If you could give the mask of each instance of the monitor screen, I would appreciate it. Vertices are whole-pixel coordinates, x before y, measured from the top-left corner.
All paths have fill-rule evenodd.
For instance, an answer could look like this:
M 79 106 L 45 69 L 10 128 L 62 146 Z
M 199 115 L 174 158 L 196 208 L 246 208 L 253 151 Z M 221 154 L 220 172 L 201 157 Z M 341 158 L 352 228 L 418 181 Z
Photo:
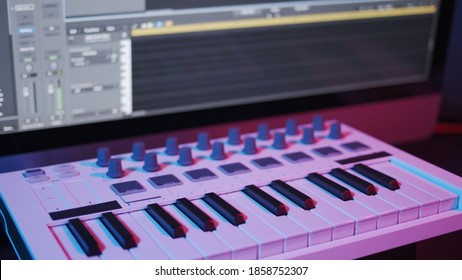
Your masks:
M 59 0 L 41 1 L 10 0 L 0 2 L 0 48 L 2 61 L 0 70 L 0 135 L 12 134 L 61 128 L 147 118 L 184 114 L 245 106 L 258 110 L 253 104 L 276 104 L 292 100 L 408 84 L 428 82 L 432 68 L 441 0 L 318 0 L 304 1 L 258 0 L 237 1 L 223 0 L 173 0 L 165 1 L 143 0 Z M 330 102 L 308 102 L 312 108 L 328 106 Z M 367 100 L 367 93 L 360 98 Z

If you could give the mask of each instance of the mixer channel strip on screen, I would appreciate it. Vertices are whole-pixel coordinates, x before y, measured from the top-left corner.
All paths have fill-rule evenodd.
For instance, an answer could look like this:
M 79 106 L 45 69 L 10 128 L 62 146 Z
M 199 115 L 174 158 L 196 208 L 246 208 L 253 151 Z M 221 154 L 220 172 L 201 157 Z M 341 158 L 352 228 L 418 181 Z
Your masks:
M 317 115 L 312 123 L 299 124 L 294 120 L 288 120 L 285 128 L 272 129 L 262 123 L 255 133 L 241 134 L 239 128 L 230 128 L 228 138 L 211 139 L 206 132 L 198 134 L 198 143 L 179 143 L 175 137 L 169 137 L 164 148 L 148 149 L 149 143 L 135 142 L 131 153 L 112 155 L 109 148 L 102 147 L 95 153 L 98 158 L 8 173 L 0 175 L 1 209 L 7 225 L 6 230 L 21 258 L 52 259 L 284 259 L 309 258 L 333 259 L 356 258 L 457 230 L 462 228 L 462 214 L 461 209 L 462 179 L 450 173 L 414 157 L 338 121 L 325 121 Z

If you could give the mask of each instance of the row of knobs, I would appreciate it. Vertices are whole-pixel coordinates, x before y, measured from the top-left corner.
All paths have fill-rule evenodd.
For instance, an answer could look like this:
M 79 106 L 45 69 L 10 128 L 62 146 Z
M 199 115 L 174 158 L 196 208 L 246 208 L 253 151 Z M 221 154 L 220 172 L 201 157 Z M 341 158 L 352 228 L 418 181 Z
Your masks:
M 101 167 L 108 167 L 107 175 L 112 178 L 119 178 L 123 176 L 124 172 L 122 168 L 121 159 L 112 159 L 109 148 L 104 147 L 97 150 L 97 160 L 96 164 Z M 136 161 L 144 161 L 143 169 L 149 172 L 154 172 L 160 170 L 160 165 L 157 158 L 157 152 L 147 153 L 143 142 L 135 142 L 132 148 L 132 159 Z M 189 166 L 194 164 L 191 147 L 179 147 L 177 138 L 173 137 L 169 137 L 166 141 L 165 155 L 179 155 L 177 163 L 183 166 Z M 223 160 L 227 158 L 224 143 L 220 142 L 210 143 L 209 135 L 206 133 L 198 133 L 198 140 L 196 148 L 200 150 L 212 150 L 210 157 L 215 160 Z M 271 139 L 270 131 L 267 124 L 259 124 L 257 137 L 245 137 L 242 152 L 245 154 L 252 155 L 258 153 L 256 140 L 267 140 Z M 288 147 L 286 140 L 286 135 L 293 136 L 299 134 L 299 129 L 295 120 L 288 120 L 286 124 L 286 132 L 275 132 L 273 139 L 272 148 L 277 149 L 284 149 Z M 314 131 L 321 131 L 325 129 L 323 120 L 319 117 L 315 117 L 313 123 L 313 127 L 309 127 L 303 128 L 300 142 L 304 144 L 313 144 L 315 141 Z M 228 135 L 228 139 L 227 143 L 230 145 L 238 145 L 242 144 L 240 132 L 238 128 L 230 128 Z M 328 138 L 335 139 L 340 139 L 342 136 L 340 122 L 333 122 L 330 127 Z

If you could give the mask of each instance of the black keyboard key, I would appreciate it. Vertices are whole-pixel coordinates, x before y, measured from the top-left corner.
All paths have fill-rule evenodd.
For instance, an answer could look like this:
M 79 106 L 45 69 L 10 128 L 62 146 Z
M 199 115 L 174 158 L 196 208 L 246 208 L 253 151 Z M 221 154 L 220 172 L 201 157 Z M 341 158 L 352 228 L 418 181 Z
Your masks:
M 374 195 L 376 194 L 376 190 L 373 184 L 370 183 L 346 171 L 339 168 L 334 168 L 336 169 L 331 170 L 329 174 L 350 185 L 363 193 L 367 195 Z
M 111 234 L 124 249 L 128 249 L 132 248 L 137 247 L 137 245 L 134 237 L 112 212 L 108 212 L 101 215 L 100 220 L 108 230 Z
M 389 176 L 369 167 L 363 164 L 355 164 L 352 169 L 357 172 L 374 181 L 387 188 L 391 190 L 396 190 L 400 188 L 397 180 Z
M 167 212 L 159 205 L 157 203 L 148 205 L 145 211 L 173 238 L 185 237 L 186 235 L 184 228 L 178 221 Z
M 79 218 L 73 218 L 75 219 L 70 219 L 66 225 L 81 247 L 87 256 L 96 256 L 101 255 L 101 249 L 100 249 L 97 241 L 90 232 L 85 226 Z
M 310 197 L 296 189 L 284 182 L 280 180 L 276 180 L 272 182 L 271 182 L 269 186 L 302 208 L 306 210 L 309 210 L 315 208 L 315 206 L 313 201 Z
M 319 186 L 328 192 L 344 201 L 352 200 L 353 198 L 351 192 L 346 188 L 332 181 L 317 173 L 311 173 L 305 178 L 308 180 Z
M 287 215 L 287 210 L 285 205 L 281 202 L 260 189 L 254 185 L 250 185 L 245 187 L 242 191 L 248 196 L 272 213 L 277 216 Z
M 180 198 L 182 199 L 177 199 L 174 205 L 182 212 L 200 228 L 205 232 L 210 231 L 214 231 L 216 228 L 215 224 L 212 218 L 211 218 L 191 202 L 185 198 Z
M 241 212 L 224 200 L 221 197 L 214 193 L 206 193 L 202 199 L 211 207 L 221 215 L 232 224 L 236 226 L 240 225 L 245 223 L 245 219 L 243 214 Z

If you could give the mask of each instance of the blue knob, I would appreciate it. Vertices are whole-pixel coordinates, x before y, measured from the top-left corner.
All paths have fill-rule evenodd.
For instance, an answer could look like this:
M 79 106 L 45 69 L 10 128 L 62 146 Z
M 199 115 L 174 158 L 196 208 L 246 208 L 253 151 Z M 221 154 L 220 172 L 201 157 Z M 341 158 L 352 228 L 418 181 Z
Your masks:
M 297 123 L 295 119 L 288 119 L 286 123 L 286 134 L 289 135 L 296 135 L 298 134 L 298 130 Z
M 325 129 L 323 117 L 320 115 L 315 115 L 313 119 L 313 127 L 315 131 L 321 131 Z
M 177 162 L 181 165 L 184 166 L 188 166 L 193 164 L 194 162 L 192 155 L 192 151 L 190 147 L 181 147 L 179 151 L 179 158 Z
M 211 158 L 217 160 L 222 160 L 226 158 L 226 154 L 224 148 L 224 144 L 221 142 L 214 142 L 212 146 L 212 151 Z
M 109 161 L 111 156 L 110 153 L 110 149 L 106 147 L 102 147 L 97 150 L 97 159 L 96 164 L 101 167 L 107 167 L 108 165 L 108 161 Z
M 244 144 L 243 153 L 251 155 L 251 154 L 255 154 L 257 153 L 256 140 L 254 137 L 246 137 L 244 140 Z
M 159 170 L 160 169 L 160 165 L 158 164 L 158 160 L 157 153 L 153 152 L 151 153 L 146 153 L 145 158 L 145 162 L 143 168 L 145 170 L 149 172 L 154 172 Z
M 341 127 L 341 123 L 337 121 L 331 123 L 330 130 L 328 137 L 332 139 L 341 139 L 342 137 Z
M 166 140 L 166 148 L 165 153 L 168 155 L 178 155 L 178 141 L 176 137 L 168 137 Z
M 270 139 L 270 137 L 269 126 L 265 123 L 260 123 L 258 127 L 258 131 L 257 138 L 260 140 L 266 140 Z
M 198 141 L 197 148 L 197 149 L 202 150 L 209 150 L 210 148 L 211 147 L 208 133 L 203 132 L 198 134 L 198 138 L 197 143 Z
M 135 142 L 132 147 L 132 159 L 136 161 L 141 161 L 144 159 L 145 153 L 145 144 L 142 142 Z
M 124 173 L 123 169 L 122 168 L 121 159 L 117 158 L 118 159 L 110 159 L 108 163 L 108 172 L 106 173 L 107 175 L 108 176 L 112 178 L 119 178 L 123 177 Z
M 228 144 L 233 145 L 238 145 L 242 142 L 239 128 L 230 128 L 228 132 Z
M 301 141 L 301 143 L 306 144 L 313 144 L 315 141 L 314 131 L 313 128 L 308 127 L 303 129 L 303 135 Z
M 276 132 L 274 135 L 274 141 L 272 147 L 275 149 L 285 149 L 287 146 L 285 138 L 285 134 L 281 132 Z

